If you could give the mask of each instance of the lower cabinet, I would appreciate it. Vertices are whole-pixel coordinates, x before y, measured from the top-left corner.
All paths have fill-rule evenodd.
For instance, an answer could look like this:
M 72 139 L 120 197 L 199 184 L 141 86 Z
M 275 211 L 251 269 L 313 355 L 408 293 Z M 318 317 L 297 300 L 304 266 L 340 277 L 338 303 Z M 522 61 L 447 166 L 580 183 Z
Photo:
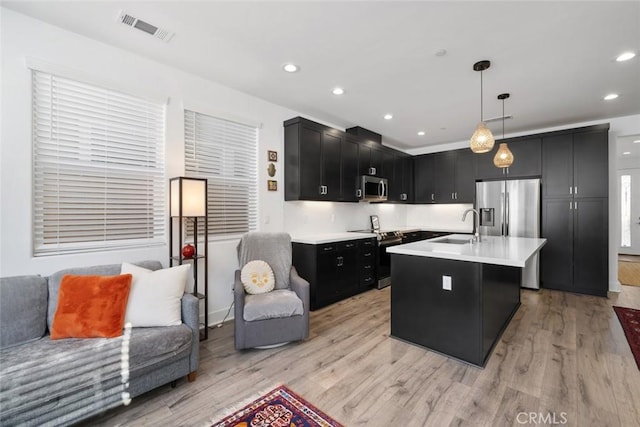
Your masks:
M 299 275 L 310 283 L 310 302 L 311 310 L 317 309 L 349 297 L 369 288 L 375 283 L 375 242 L 373 238 L 317 244 L 293 243 L 293 264 L 297 270 Z
M 542 287 L 559 290 L 603 296 L 607 296 L 608 286 L 608 198 L 566 198 L 562 199 L 547 199 L 543 201 L 542 237 L 547 238 L 547 243 L 541 252 L 541 269 Z

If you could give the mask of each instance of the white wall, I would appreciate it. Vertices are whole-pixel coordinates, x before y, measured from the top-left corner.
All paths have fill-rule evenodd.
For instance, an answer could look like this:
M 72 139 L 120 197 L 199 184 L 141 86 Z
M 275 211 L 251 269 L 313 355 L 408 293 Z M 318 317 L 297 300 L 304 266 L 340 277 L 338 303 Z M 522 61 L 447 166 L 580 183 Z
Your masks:
M 275 178 L 282 183 L 283 175 L 283 121 L 300 114 L 298 113 L 111 46 L 78 35 L 44 23 L 1 7 L 1 83 L 0 208 L 0 276 L 31 274 L 48 275 L 62 268 L 148 259 L 158 259 L 166 265 L 168 261 L 168 249 L 166 245 L 150 248 L 57 256 L 33 257 L 31 243 L 31 149 L 30 72 L 25 65 L 25 58 L 32 57 L 59 67 L 109 87 L 156 99 L 168 99 L 166 127 L 166 179 L 184 174 L 183 141 L 183 106 L 194 106 L 263 125 L 259 133 L 259 204 L 260 228 L 267 231 L 283 229 L 283 191 L 271 192 L 266 191 L 267 150 L 277 150 L 281 156 Z M 222 318 L 232 300 L 233 271 L 237 268 L 235 248 L 236 240 L 210 243 L 209 313 L 213 323 Z

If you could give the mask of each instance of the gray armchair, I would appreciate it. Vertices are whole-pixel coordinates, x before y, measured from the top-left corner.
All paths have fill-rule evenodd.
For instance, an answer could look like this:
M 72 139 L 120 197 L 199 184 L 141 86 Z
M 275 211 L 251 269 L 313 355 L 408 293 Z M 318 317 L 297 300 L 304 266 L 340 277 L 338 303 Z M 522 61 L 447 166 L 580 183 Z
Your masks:
M 240 270 L 235 271 L 234 300 L 235 349 L 239 350 L 249 348 L 271 346 L 306 339 L 309 334 L 309 283 L 298 275 L 296 269 L 292 265 L 292 250 L 290 236 L 286 233 L 249 232 L 243 236 L 238 246 L 238 256 L 240 268 L 250 261 L 263 260 L 271 266 L 275 277 L 275 289 L 271 293 L 256 295 L 247 295 L 240 279 Z M 302 304 L 302 313 L 292 315 L 285 310 L 272 309 L 274 305 L 282 307 L 281 301 L 289 302 L 293 299 L 299 299 Z M 248 297 L 254 307 L 258 305 L 265 314 L 256 316 L 255 311 L 250 315 L 244 311 Z

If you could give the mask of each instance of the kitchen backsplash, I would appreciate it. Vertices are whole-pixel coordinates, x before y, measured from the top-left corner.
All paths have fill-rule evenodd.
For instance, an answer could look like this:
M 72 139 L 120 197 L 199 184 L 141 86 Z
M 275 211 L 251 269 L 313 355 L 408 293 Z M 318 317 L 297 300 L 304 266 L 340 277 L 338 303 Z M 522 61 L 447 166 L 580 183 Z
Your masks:
M 473 224 L 473 219 L 470 214 L 464 223 L 460 220 L 464 211 L 473 206 L 469 204 L 412 205 L 390 204 L 345 203 L 298 201 L 284 203 L 284 230 L 293 235 L 301 235 L 333 233 L 370 228 L 370 215 L 378 215 L 382 229 L 392 230 L 409 226 L 433 230 L 439 230 L 457 232 L 472 232 Z

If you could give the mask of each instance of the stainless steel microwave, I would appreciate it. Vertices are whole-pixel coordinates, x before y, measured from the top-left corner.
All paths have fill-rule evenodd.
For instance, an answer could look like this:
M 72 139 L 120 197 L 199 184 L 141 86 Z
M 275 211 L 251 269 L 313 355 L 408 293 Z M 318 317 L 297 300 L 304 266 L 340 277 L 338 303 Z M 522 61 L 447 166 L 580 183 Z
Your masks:
M 366 175 L 361 176 L 360 188 L 358 191 L 358 196 L 360 201 L 371 202 L 377 202 L 386 201 L 388 196 L 388 179 Z

